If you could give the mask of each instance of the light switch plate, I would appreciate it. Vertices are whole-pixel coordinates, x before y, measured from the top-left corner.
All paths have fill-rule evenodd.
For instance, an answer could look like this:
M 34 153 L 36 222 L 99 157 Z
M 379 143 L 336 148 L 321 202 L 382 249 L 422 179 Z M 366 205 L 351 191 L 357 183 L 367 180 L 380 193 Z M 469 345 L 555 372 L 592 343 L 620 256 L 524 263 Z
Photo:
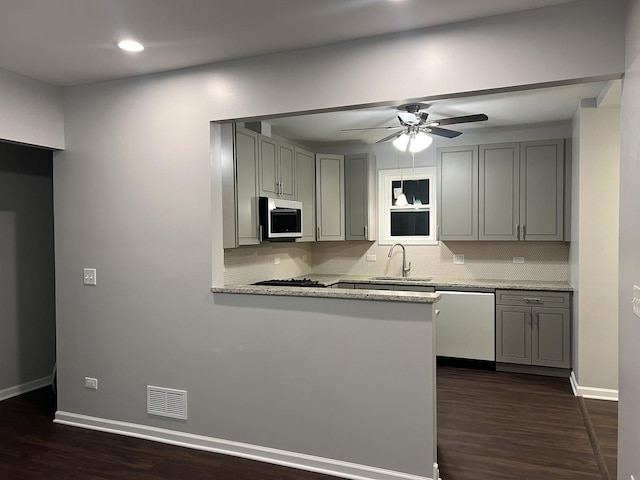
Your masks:
M 524 264 L 525 262 L 525 257 L 513 257 L 513 264 Z
M 276 265 L 280 264 L 280 257 L 275 257 L 273 261 L 274 264 Z
M 457 265 L 461 265 L 465 263 L 464 254 L 454 254 L 453 263 Z
M 369 262 L 376 262 L 377 260 L 377 256 L 374 254 L 367 254 L 366 257 L 366 261 Z
M 83 284 L 86 285 L 96 285 L 96 269 L 94 268 L 84 268 L 83 271 Z
M 633 289 L 633 301 L 632 299 L 633 307 L 633 313 L 638 317 L 640 317 L 640 287 L 634 284 Z

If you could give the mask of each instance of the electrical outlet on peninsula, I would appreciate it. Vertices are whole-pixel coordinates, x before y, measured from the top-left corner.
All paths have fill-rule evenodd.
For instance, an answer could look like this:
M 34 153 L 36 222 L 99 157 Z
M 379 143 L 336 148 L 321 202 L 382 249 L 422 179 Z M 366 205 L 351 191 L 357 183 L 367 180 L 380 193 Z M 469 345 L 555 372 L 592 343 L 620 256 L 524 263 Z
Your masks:
M 638 317 L 640 317 L 640 287 L 634 284 L 633 289 L 633 298 L 632 302 L 633 306 L 633 313 Z
M 86 285 L 96 285 L 96 269 L 94 268 L 84 268 L 83 271 L 83 284 Z

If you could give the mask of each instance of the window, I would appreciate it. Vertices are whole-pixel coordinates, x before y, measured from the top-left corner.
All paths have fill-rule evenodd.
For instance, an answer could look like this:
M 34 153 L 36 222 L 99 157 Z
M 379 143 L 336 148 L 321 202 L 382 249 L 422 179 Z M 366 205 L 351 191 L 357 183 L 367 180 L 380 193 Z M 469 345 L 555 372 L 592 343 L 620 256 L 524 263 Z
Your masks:
M 435 167 L 421 167 L 408 171 L 398 169 L 382 170 L 378 171 L 379 190 L 379 244 L 386 245 L 398 242 L 411 245 L 436 245 L 435 225 L 436 219 L 435 200 Z M 402 193 L 408 201 L 403 205 L 402 199 L 398 201 Z

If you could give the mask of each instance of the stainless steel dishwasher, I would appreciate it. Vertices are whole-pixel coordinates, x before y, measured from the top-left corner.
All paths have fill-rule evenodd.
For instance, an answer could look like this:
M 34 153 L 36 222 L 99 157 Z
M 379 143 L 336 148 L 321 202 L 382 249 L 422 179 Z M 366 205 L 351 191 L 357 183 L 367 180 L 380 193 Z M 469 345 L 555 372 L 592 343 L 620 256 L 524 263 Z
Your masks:
M 438 356 L 490 361 L 495 361 L 495 293 L 436 290 L 441 294 L 441 298 L 435 305 L 439 312 L 436 318 L 436 352 Z

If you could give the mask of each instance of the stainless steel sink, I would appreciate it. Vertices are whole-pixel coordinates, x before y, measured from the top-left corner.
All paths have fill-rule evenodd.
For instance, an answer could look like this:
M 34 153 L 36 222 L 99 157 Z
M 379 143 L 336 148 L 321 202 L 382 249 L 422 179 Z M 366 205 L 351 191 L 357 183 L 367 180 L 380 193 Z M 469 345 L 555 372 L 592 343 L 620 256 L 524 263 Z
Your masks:
M 416 282 L 428 282 L 432 280 L 432 277 L 408 277 L 386 276 L 380 276 L 376 277 L 372 277 L 372 280 L 380 281 L 399 282 L 415 281 Z

